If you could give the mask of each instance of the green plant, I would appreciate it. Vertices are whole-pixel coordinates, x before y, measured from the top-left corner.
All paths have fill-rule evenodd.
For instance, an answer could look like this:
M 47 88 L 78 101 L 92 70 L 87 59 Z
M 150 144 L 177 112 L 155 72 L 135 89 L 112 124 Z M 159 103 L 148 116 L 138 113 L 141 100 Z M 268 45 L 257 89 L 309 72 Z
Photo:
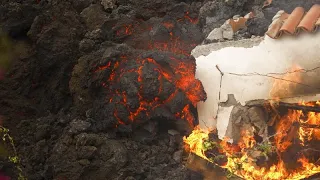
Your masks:
M 203 144 L 203 150 L 205 151 L 210 150 L 214 148 L 222 148 L 220 144 L 216 142 L 210 141 L 205 141 Z
M 275 148 L 270 142 L 263 142 L 258 144 L 257 145 L 257 149 L 261 151 L 263 155 L 267 157 L 268 155 L 269 154 L 273 152 Z
M 2 126 L 0 126 L 0 132 L 2 139 L 2 143 L 5 144 L 9 144 L 11 146 L 12 150 L 12 152 L 11 153 L 6 150 L 5 151 L 6 153 L 0 155 L 7 155 L 8 160 L 14 164 L 15 164 L 16 167 L 19 173 L 18 176 L 18 180 L 24 180 L 28 179 L 24 177 L 23 174 L 22 170 L 20 166 L 20 161 L 18 156 L 17 153 L 14 143 L 13 139 L 9 134 L 9 129 L 6 128 Z M 2 149 L 5 149 L 3 146 Z
M 237 177 L 235 174 L 228 170 L 227 170 L 226 174 L 226 178 L 229 179 Z
M 217 161 L 222 159 L 226 157 L 225 155 L 218 155 L 213 158 Z

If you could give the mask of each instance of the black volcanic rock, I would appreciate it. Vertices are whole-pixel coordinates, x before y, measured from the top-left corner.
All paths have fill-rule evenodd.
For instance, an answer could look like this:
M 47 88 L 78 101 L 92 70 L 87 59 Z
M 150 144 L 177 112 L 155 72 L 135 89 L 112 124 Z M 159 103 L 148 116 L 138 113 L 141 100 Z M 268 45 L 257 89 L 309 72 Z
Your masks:
M 35 17 L 36 17 L 39 12 L 39 7 L 36 6 L 34 2 L 30 1 L 25 1 L 24 3 L 18 2 L 9 2 L 5 3 L 5 1 L 0 7 L 0 22 L 2 22 L 0 25 L 3 30 L 8 33 L 11 37 L 16 38 L 25 38 L 27 33 L 31 26 Z

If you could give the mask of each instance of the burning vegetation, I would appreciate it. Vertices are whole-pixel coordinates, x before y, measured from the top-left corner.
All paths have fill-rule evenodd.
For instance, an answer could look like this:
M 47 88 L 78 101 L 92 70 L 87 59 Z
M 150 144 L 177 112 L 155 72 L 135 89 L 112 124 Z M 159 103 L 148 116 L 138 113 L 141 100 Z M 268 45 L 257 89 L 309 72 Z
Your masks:
M 227 139 L 219 140 L 215 132 L 206 131 L 199 129 L 194 130 L 192 134 L 184 140 L 191 152 L 217 165 L 242 178 L 247 179 L 303 179 L 320 172 L 319 155 L 318 153 L 319 133 L 317 122 L 319 119 L 319 113 L 310 112 L 304 115 L 301 110 L 289 110 L 288 114 L 281 117 L 275 127 L 275 132 L 268 140 L 264 141 L 259 140 L 255 135 L 248 132 L 243 132 L 240 141 L 236 143 L 229 143 Z

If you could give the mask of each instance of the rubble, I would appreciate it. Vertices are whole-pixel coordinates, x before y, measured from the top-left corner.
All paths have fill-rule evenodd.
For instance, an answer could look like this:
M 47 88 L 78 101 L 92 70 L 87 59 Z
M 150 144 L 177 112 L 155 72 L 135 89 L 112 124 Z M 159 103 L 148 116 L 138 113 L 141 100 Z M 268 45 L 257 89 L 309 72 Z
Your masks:
M 223 40 L 223 30 L 220 28 L 214 28 L 216 29 L 212 30 L 206 39 L 208 42 L 208 40 L 212 42 L 216 41 L 220 41 Z
M 227 20 L 227 22 L 221 26 L 222 31 L 222 35 L 224 39 L 230 40 L 233 39 L 234 32 L 230 23 L 229 24 Z
M 248 13 L 246 16 L 242 17 L 239 16 L 241 15 L 237 15 L 233 16 L 233 18 L 226 20 L 224 24 L 221 25 L 221 27 L 213 29 L 209 34 L 205 40 L 205 42 L 206 44 L 219 41 L 230 40 L 234 39 L 234 35 L 240 30 L 243 30 L 243 28 L 246 32 L 246 22 L 254 17 L 253 13 Z
M 259 136 L 265 141 L 268 137 L 268 133 L 267 128 L 268 130 L 267 121 L 268 121 L 266 112 L 261 108 L 255 107 L 249 108 L 245 106 L 238 105 L 233 107 L 231 113 L 228 125 L 227 127 L 225 136 L 230 137 L 233 141 L 234 142 L 238 142 L 239 140 L 242 136 L 241 132 L 248 132 L 251 134 L 257 133 L 255 134 Z
M 116 1 L 114 0 L 101 0 L 101 4 L 104 8 L 105 10 L 109 9 L 113 9 L 116 8 Z
M 196 58 L 198 58 L 200 56 L 206 56 L 210 54 L 211 52 L 219 50 L 224 48 L 233 46 L 234 47 L 238 47 L 251 48 L 251 47 L 259 45 L 263 39 L 263 37 L 253 37 L 255 38 L 236 40 L 238 41 L 228 41 L 212 43 L 207 44 L 203 45 L 199 45 L 192 50 L 192 55 Z

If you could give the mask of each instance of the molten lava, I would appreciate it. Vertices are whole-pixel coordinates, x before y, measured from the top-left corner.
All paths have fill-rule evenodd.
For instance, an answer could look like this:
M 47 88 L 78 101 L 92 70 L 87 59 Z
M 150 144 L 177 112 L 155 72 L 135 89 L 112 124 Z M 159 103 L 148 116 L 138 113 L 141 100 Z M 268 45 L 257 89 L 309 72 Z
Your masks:
M 171 103 L 177 95 L 182 92 L 185 95 L 186 103 L 181 105 L 179 109 L 169 110 L 178 112 L 170 112 L 178 119 L 182 119 L 187 120 L 191 127 L 194 127 L 195 119 L 190 110 L 191 106 L 194 105 L 205 97 L 200 93 L 204 92 L 201 82 L 195 79 L 195 63 L 189 53 L 197 44 L 188 40 L 188 42 L 181 40 L 181 34 L 177 29 L 177 22 L 171 19 L 159 23 L 166 30 L 152 32 L 166 38 L 153 39 L 150 36 L 150 41 L 146 43 L 140 43 L 138 42 L 132 45 L 137 46 L 143 50 L 160 52 L 164 54 L 166 59 L 164 63 L 156 58 L 134 54 L 124 54 L 116 59 L 109 60 L 107 64 L 100 65 L 93 70 L 93 74 L 97 76 L 108 74 L 108 78 L 101 82 L 102 87 L 107 90 L 110 96 L 107 101 L 116 105 L 113 115 L 120 124 L 125 125 L 133 123 L 142 119 L 148 119 L 151 112 L 160 106 L 166 106 L 167 103 Z M 130 22 L 114 26 L 114 36 L 125 39 L 138 39 L 139 35 L 146 33 L 148 34 L 155 28 L 150 26 L 142 21 L 137 21 L 136 23 Z M 134 77 L 135 81 L 134 86 L 122 88 L 118 87 L 121 81 L 124 76 Z M 182 19 L 186 22 L 193 24 L 197 24 L 197 19 L 190 17 L 187 11 Z M 167 92 L 168 86 L 164 84 L 169 82 L 175 88 L 171 94 Z M 148 88 L 155 88 L 157 93 L 152 95 L 148 94 Z M 132 105 L 132 98 L 135 102 L 139 101 L 139 105 Z M 132 88 L 136 88 L 135 94 L 129 92 Z M 111 85 L 115 85 L 116 89 L 110 89 Z
M 221 140 L 217 138 L 211 138 L 218 133 L 207 130 L 202 130 L 197 126 L 188 137 L 184 137 L 184 141 L 186 145 L 187 150 L 227 170 L 233 174 L 247 180 L 269 180 L 290 179 L 294 180 L 307 178 L 315 174 L 320 173 L 320 153 L 320 113 L 312 112 L 304 112 L 301 110 L 295 110 L 287 109 L 280 113 L 280 108 L 274 104 L 270 111 L 278 111 L 269 113 L 275 115 L 275 122 L 272 126 L 273 130 L 269 137 L 259 142 L 253 133 L 248 131 L 243 131 L 239 141 L 232 144 L 226 139 Z M 286 80 L 275 79 L 273 88 L 269 93 L 275 98 L 285 95 L 291 95 L 294 89 L 297 84 L 292 82 L 300 82 L 301 78 L 298 73 L 294 73 L 299 70 L 298 66 L 294 66 L 290 72 L 283 75 L 281 78 Z M 302 106 L 320 107 L 320 102 L 310 102 L 306 103 L 302 101 L 297 105 Z M 226 159 L 223 161 L 220 159 Z

